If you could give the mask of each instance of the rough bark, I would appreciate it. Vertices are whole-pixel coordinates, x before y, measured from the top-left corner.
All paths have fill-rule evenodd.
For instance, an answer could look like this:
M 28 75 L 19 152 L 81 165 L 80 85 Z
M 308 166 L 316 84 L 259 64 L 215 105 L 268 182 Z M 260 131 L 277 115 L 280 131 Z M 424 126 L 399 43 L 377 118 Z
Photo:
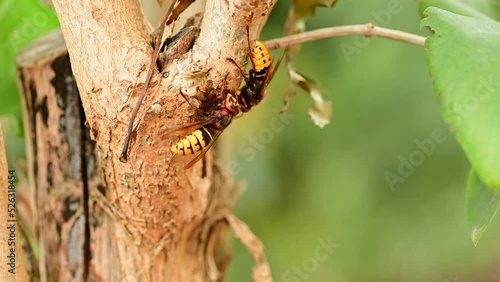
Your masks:
M 40 260 L 38 266 L 41 281 L 83 281 L 88 277 L 90 268 L 89 223 L 89 208 L 93 205 L 89 203 L 88 190 L 98 190 L 100 182 L 97 172 L 94 150 L 95 143 L 90 140 L 89 132 L 85 125 L 85 118 L 74 76 L 71 72 L 69 57 L 60 31 L 41 38 L 25 49 L 18 57 L 19 88 L 21 93 L 24 119 L 31 192 L 35 209 L 35 226 Z M 100 216 L 99 211 L 92 211 L 93 221 L 97 221 Z
M 17 174 L 11 170 L 13 168 L 8 166 L 3 136 L 3 130 L 0 124 L 0 184 L 2 188 L 0 195 L 0 253 L 2 257 L 2 262 L 0 266 L 0 281 L 10 282 L 15 281 L 23 282 L 28 280 L 24 259 L 24 254 L 21 246 L 20 225 L 16 212 L 18 208 L 18 202 L 15 195 L 17 191 L 16 187 L 17 183 L 15 179 Z
M 58 146 L 61 136 L 60 132 L 52 128 L 52 122 L 60 126 L 62 112 L 55 103 L 58 91 L 37 92 L 33 107 L 44 101 L 43 95 L 53 95 L 44 103 L 52 103 L 54 109 L 46 118 L 42 108 L 29 117 L 39 126 L 31 129 L 34 135 L 30 137 L 36 159 L 33 163 L 36 196 L 39 202 L 45 192 L 51 203 L 37 202 L 39 211 L 39 233 L 46 248 L 68 246 L 72 231 L 60 232 L 54 238 L 50 232 L 44 236 L 45 228 L 57 233 L 59 228 L 74 230 L 84 220 L 83 241 L 74 241 L 82 245 L 84 262 L 73 264 L 61 253 L 53 258 L 55 265 L 48 262 L 49 256 L 45 255 L 40 263 L 43 279 L 85 279 L 109 281 L 216 281 L 222 279 L 229 256 L 224 248 L 227 225 L 238 226 L 236 234 L 255 249 L 258 266 L 254 271 L 254 280 L 270 281 L 270 273 L 263 257 L 261 244 L 230 213 L 237 193 L 227 175 L 217 166 L 211 153 L 191 169 L 186 171 L 171 165 L 172 155 L 169 151 L 173 139 L 163 137 L 164 131 L 191 121 L 192 111 L 177 93 L 179 89 L 191 96 L 203 96 L 218 95 L 222 86 L 235 92 L 240 82 L 237 69 L 226 61 L 227 56 L 244 63 L 247 53 L 245 26 L 252 27 L 267 17 L 272 4 L 265 0 L 241 1 L 208 0 L 200 34 L 192 50 L 168 66 L 164 72 L 154 72 L 147 96 L 139 113 L 137 130 L 133 136 L 128 163 L 118 161 L 131 112 L 143 84 L 152 51 L 151 42 L 138 1 L 130 0 L 100 1 L 82 1 L 56 0 L 54 5 L 60 21 L 91 137 L 95 142 L 98 180 L 93 180 L 94 174 L 84 173 L 70 185 L 58 182 L 66 179 L 54 178 L 51 162 L 64 168 L 71 160 L 51 159 L 52 154 L 66 154 L 70 144 Z M 42 128 L 50 134 L 44 141 L 57 150 L 40 156 L 39 147 L 44 145 L 36 128 Z M 78 210 L 65 219 L 64 211 L 72 207 L 63 200 L 68 198 L 88 206 L 88 210 Z M 40 224 L 47 218 L 55 215 L 56 220 L 47 227 Z M 59 198 L 51 196 L 52 188 L 61 189 L 64 194 Z M 88 197 L 84 193 L 81 185 L 87 185 Z M 87 177 L 90 184 L 82 184 L 83 177 Z M 41 74 L 51 77 L 52 73 L 47 70 Z M 228 81 L 222 80 L 230 69 Z M 36 185 L 53 180 L 40 188 Z M 47 166 L 40 172 L 40 163 Z M 81 156 L 91 157 L 81 150 Z M 44 214 L 42 207 L 47 207 L 48 212 Z M 59 208 L 59 213 L 54 213 L 54 207 Z

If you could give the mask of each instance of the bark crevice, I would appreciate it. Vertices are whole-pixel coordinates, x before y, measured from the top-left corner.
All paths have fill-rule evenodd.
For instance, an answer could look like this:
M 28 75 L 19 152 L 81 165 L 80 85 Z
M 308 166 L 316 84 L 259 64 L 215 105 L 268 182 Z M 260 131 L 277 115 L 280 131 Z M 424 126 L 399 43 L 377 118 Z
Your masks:
M 31 180 L 38 211 L 37 232 L 41 246 L 40 272 L 43 280 L 142 281 L 221 281 L 230 257 L 225 245 L 227 229 L 231 226 L 240 235 L 246 232 L 231 213 L 237 194 L 233 183 L 216 164 L 216 155 L 209 151 L 204 160 L 185 172 L 172 165 L 172 155 L 169 149 L 174 140 L 164 137 L 163 133 L 176 126 L 193 120 L 193 112 L 177 93 L 181 90 L 193 100 L 219 95 L 222 87 L 235 93 L 241 81 L 239 71 L 225 59 L 231 57 L 241 64 L 247 57 L 246 26 L 256 27 L 264 21 L 272 5 L 270 0 L 235 1 L 208 0 L 199 35 L 189 52 L 170 62 L 159 72 L 155 65 L 146 97 L 138 114 L 137 126 L 132 139 L 128 163 L 121 163 L 119 159 L 129 118 L 144 82 L 152 51 L 151 41 L 137 0 L 89 1 L 53 0 L 68 50 L 37 65 L 20 65 L 25 106 L 25 121 L 29 132 Z M 51 62 L 65 56 L 71 58 L 71 72 L 76 80 L 79 92 L 78 108 L 71 110 L 81 117 L 78 121 L 67 118 L 61 93 L 76 90 L 74 82 L 63 91 L 56 84 L 46 84 L 62 74 Z M 270 275 L 261 252 L 258 256 L 261 275 L 254 274 L 255 281 L 269 281 Z M 69 242 L 81 246 L 81 260 L 70 260 Z M 62 213 L 71 208 L 76 198 L 79 204 L 76 211 L 65 219 Z M 78 165 L 74 166 L 74 154 L 79 156 Z M 76 180 L 72 183 L 67 181 L 69 175 Z M 261 248 L 252 251 L 262 252 Z

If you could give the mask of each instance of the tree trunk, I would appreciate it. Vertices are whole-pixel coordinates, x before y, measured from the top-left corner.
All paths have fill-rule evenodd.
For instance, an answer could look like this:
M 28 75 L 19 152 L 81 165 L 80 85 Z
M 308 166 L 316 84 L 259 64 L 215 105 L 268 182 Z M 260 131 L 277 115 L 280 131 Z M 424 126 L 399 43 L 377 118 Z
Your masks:
M 95 142 L 90 140 L 89 132 L 85 125 L 85 118 L 74 76 L 71 71 L 69 58 L 61 32 L 57 31 L 39 39 L 21 53 L 18 58 L 18 70 L 22 100 L 25 129 L 25 137 L 27 142 L 28 170 L 34 185 L 31 190 L 36 209 L 35 218 L 35 227 L 37 235 L 40 261 L 38 265 L 42 281 L 84 281 L 89 273 L 90 252 L 89 239 L 90 233 L 89 208 L 94 209 L 90 212 L 93 223 L 103 217 L 103 213 L 89 200 L 88 191 L 103 190 L 97 171 L 96 157 L 94 152 Z
M 17 212 L 19 208 L 17 197 L 19 192 L 16 181 L 17 175 L 16 171 L 8 166 L 6 152 L 4 144 L 3 129 L 0 124 L 0 180 L 4 188 L 0 195 L 0 253 L 2 256 L 2 262 L 0 266 L 0 281 L 10 282 L 17 281 L 21 282 L 28 281 L 27 269 L 24 260 L 24 254 L 21 242 L 20 231 L 22 225 Z
M 62 70 L 69 65 L 64 51 L 48 60 L 29 66 L 20 66 L 24 97 L 26 136 L 31 147 L 30 173 L 37 211 L 37 233 L 40 251 L 41 281 L 218 281 L 223 279 L 230 252 L 224 248 L 228 225 L 250 250 L 256 261 L 253 274 L 256 281 L 270 281 L 270 272 L 264 257 L 261 244 L 248 228 L 231 214 L 237 190 L 210 152 L 190 170 L 184 170 L 172 165 L 172 155 L 169 150 L 173 140 L 164 136 L 166 131 L 191 121 L 192 111 L 178 94 L 180 89 L 194 100 L 198 97 L 218 95 L 223 87 L 235 94 L 241 80 L 235 67 L 225 60 L 230 57 L 243 64 L 247 56 L 246 27 L 264 22 L 272 3 L 263 0 L 237 1 L 208 0 L 201 25 L 201 31 L 192 49 L 167 65 L 161 73 L 155 69 L 136 124 L 127 163 L 120 162 L 119 158 L 132 109 L 143 86 L 152 52 L 151 41 L 139 3 L 133 0 L 87 1 L 54 0 L 54 5 L 59 18 L 81 100 L 81 107 L 71 72 Z

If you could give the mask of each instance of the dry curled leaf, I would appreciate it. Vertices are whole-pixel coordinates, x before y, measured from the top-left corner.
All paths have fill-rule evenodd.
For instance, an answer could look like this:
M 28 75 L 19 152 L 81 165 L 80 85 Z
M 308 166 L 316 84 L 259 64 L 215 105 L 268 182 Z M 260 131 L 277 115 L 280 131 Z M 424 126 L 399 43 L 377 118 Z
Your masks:
M 338 0 L 295 0 L 292 5 L 287 19 L 286 26 L 286 35 L 300 33 L 305 31 L 305 20 L 309 17 L 314 15 L 317 7 L 325 7 L 330 8 L 334 7 Z
M 293 4 L 296 15 L 301 18 L 306 18 L 311 16 L 314 15 L 315 11 L 317 7 L 324 7 L 331 8 L 335 5 L 337 4 L 338 0 L 295 0 Z
M 308 111 L 309 116 L 318 127 L 322 128 L 326 125 L 330 123 L 330 121 L 332 114 L 332 102 L 324 101 L 321 94 L 318 89 L 315 88 L 311 90 L 310 94 L 313 99 L 315 103 Z
M 300 45 L 296 45 L 287 52 L 287 68 L 291 81 L 285 100 L 285 105 L 281 112 L 287 111 L 289 100 L 291 96 L 296 94 L 297 86 L 308 92 L 315 104 L 309 109 L 308 113 L 312 120 L 318 127 L 322 128 L 329 123 L 332 115 L 332 103 L 324 101 L 317 83 L 301 74 L 293 68 L 292 63 L 295 55 L 300 49 Z M 326 7 L 330 8 L 334 7 L 338 0 L 295 0 L 289 13 L 286 24 L 286 35 L 301 33 L 306 30 L 305 21 L 310 16 L 314 15 L 317 7 Z
M 240 239 L 241 241 L 252 255 L 254 259 L 255 264 L 252 270 L 253 278 L 254 282 L 272 282 L 271 271 L 269 265 L 265 257 L 262 244 L 258 238 L 256 237 L 245 223 L 241 221 L 228 211 L 225 216 L 229 224 L 233 230 L 236 237 Z
M 162 8 L 165 5 L 170 5 L 175 1 L 173 0 L 157 0 L 157 2 Z
M 285 111 L 288 104 L 289 95 L 293 95 L 296 91 L 297 86 L 309 93 L 314 102 L 314 104 L 308 111 L 309 116 L 318 127 L 322 128 L 329 123 L 332 116 L 332 103 L 323 99 L 320 88 L 315 81 L 311 79 L 306 77 L 298 72 L 292 68 L 288 68 L 289 73 L 291 80 L 291 84 L 288 90 L 287 95 L 287 99 L 285 102 Z

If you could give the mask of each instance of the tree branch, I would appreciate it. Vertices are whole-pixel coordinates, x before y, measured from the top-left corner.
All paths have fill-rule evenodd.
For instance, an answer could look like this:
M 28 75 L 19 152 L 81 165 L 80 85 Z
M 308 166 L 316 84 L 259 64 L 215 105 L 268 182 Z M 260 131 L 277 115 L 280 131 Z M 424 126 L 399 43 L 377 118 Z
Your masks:
M 98 242 L 91 241 L 96 274 L 118 273 L 111 277 L 124 281 L 147 280 L 192 281 L 207 281 L 207 257 L 216 258 L 216 251 L 224 245 L 218 238 L 225 235 L 219 228 L 214 228 L 214 216 L 221 209 L 231 209 L 234 202 L 231 183 L 214 164 L 211 152 L 207 153 L 205 160 L 187 171 L 171 166 L 172 154 L 169 149 L 174 140 L 163 135 L 167 131 L 192 120 L 192 111 L 178 94 L 180 88 L 187 96 L 203 96 L 220 95 L 221 86 L 226 85 L 226 90 L 236 92 L 241 80 L 238 70 L 225 59 L 231 57 L 241 64 L 248 56 L 245 26 L 255 26 L 272 8 L 272 0 L 207 0 L 199 37 L 191 50 L 175 60 L 160 73 L 155 66 L 147 94 L 137 117 L 136 130 L 132 136 L 128 162 L 124 164 L 118 160 L 133 107 L 137 100 L 144 82 L 153 51 L 139 2 L 135 0 L 83 1 L 53 0 L 59 18 L 92 137 L 97 141 L 98 160 L 104 185 L 103 191 L 89 191 L 96 206 L 107 206 L 109 212 L 92 231 L 91 238 L 101 235 Z M 97 192 L 105 194 L 105 198 L 95 196 Z M 229 71 L 228 81 L 223 80 Z M 106 251 L 97 252 L 104 246 Z
M 349 36 L 362 35 L 366 37 L 380 37 L 394 40 L 408 43 L 420 46 L 424 46 L 426 38 L 421 36 L 397 30 L 393 30 L 376 26 L 371 23 L 361 25 L 355 25 L 341 26 L 319 29 L 298 34 L 291 35 L 276 39 L 265 41 L 264 43 L 270 50 L 274 50 L 282 48 L 286 48 L 294 45 L 303 43 L 332 37 Z

